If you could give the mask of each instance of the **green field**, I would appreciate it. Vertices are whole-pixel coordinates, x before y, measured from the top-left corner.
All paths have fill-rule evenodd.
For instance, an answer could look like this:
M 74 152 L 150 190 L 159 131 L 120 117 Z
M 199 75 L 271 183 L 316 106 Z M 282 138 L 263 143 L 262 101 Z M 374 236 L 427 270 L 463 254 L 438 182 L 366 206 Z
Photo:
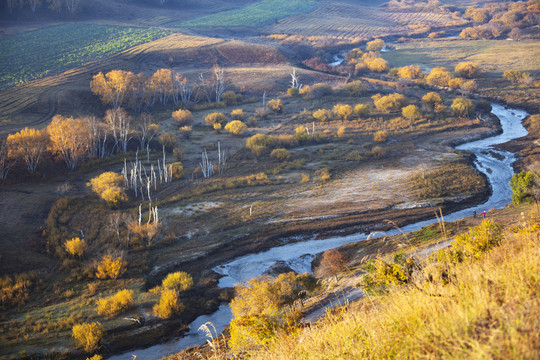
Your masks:
M 72 24 L 61 25 L 0 38 L 0 90 L 32 81 L 47 76 L 61 73 L 90 61 L 102 59 L 137 45 L 157 39 L 169 34 L 162 30 L 120 26 L 111 26 Z
M 238 9 L 226 11 L 178 24 L 179 27 L 221 26 L 238 26 L 261 27 L 272 23 L 278 20 L 292 15 L 310 12 L 318 6 L 319 2 L 314 0 L 263 0 L 254 4 Z

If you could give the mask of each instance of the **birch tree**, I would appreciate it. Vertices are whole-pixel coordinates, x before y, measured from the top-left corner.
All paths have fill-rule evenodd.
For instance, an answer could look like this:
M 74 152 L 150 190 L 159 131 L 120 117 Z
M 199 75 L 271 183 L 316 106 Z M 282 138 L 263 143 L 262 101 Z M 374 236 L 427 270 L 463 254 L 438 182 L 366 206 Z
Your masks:
M 137 136 L 139 140 L 141 149 L 145 149 L 149 145 L 150 141 L 154 138 L 157 133 L 159 129 L 159 125 L 154 123 L 153 122 L 153 118 L 150 114 L 144 113 L 139 117 L 137 124 Z
M 128 143 L 132 136 L 131 129 L 132 117 L 128 115 L 126 111 L 120 107 L 116 109 L 111 109 L 107 110 L 104 118 L 115 140 L 115 146 L 118 146 L 124 154 L 127 152 L 127 147 Z
M 27 169 L 30 173 L 35 173 L 35 172 L 43 154 L 47 148 L 49 143 L 49 137 L 47 132 L 44 128 L 43 130 L 29 129 L 27 127 L 15 134 L 11 134 L 7 137 L 8 153 L 8 157 L 20 158 L 25 161 Z
M 214 79 L 214 89 L 216 97 L 215 96 L 215 101 L 217 102 L 221 101 L 222 94 L 225 92 L 226 88 L 226 83 L 224 73 L 224 69 L 220 68 L 217 64 L 213 66 L 212 71 Z
M 9 152 L 7 141 L 3 139 L 0 139 L 0 180 L 5 180 L 11 168 L 15 165 L 16 161 L 16 159 L 9 156 L 8 152 Z
M 66 118 L 60 115 L 55 115 L 48 126 L 47 131 L 50 138 L 52 151 L 61 154 L 68 168 L 72 170 L 76 168 L 81 158 L 89 154 L 92 149 L 93 141 L 89 134 L 91 134 L 91 127 L 89 119 L 82 119 Z

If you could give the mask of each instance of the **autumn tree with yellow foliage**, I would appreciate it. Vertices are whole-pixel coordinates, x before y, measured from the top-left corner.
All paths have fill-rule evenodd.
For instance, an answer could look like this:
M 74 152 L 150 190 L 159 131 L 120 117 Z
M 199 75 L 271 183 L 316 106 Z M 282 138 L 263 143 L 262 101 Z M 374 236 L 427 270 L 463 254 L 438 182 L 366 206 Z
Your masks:
M 99 348 L 103 337 L 104 330 L 102 325 L 98 322 L 89 323 L 75 324 L 72 329 L 72 335 L 77 346 L 83 348 L 87 352 L 93 352 Z
M 71 117 L 67 118 L 60 115 L 55 115 L 46 129 L 49 134 L 52 152 L 60 154 L 63 158 L 68 168 L 72 170 L 76 168 L 81 159 L 86 156 L 91 152 L 93 145 L 93 140 L 91 134 L 91 125 L 89 119 L 75 119 Z
M 124 289 L 111 296 L 107 298 L 101 298 L 97 300 L 97 314 L 109 317 L 114 317 L 125 311 L 129 310 L 129 308 L 133 306 L 133 298 L 134 294 L 133 290 Z
M 26 127 L 15 134 L 10 134 L 7 138 L 8 156 L 12 158 L 20 158 L 25 161 L 27 169 L 31 173 L 35 173 L 35 172 L 43 154 L 48 147 L 50 142 L 48 133 L 45 129 L 41 130 L 31 129 Z
M 73 256 L 82 257 L 87 248 L 87 244 L 85 240 L 78 237 L 65 241 L 64 246 L 65 250 L 71 255 Z
M 122 256 L 104 255 L 98 263 L 97 268 L 96 277 L 100 279 L 105 279 L 109 278 L 112 279 L 116 279 L 124 273 L 127 269 L 127 262 Z
M 154 305 L 153 310 L 154 315 L 166 319 L 171 317 L 172 315 L 180 313 L 184 310 L 184 306 L 180 300 L 178 296 L 178 291 L 173 289 L 164 289 L 161 293 L 158 303 Z
M 106 201 L 109 206 L 114 208 L 118 206 L 121 202 L 124 202 L 128 200 L 127 196 L 123 188 L 125 184 L 125 179 L 122 175 L 112 172 L 106 172 L 95 178 L 91 179 L 89 184 L 93 191 L 104 200 Z

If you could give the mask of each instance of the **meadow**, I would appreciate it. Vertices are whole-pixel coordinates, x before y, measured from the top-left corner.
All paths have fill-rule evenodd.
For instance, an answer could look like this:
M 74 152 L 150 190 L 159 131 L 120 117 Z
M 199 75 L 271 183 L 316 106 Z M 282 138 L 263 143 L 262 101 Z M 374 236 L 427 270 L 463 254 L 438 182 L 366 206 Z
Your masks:
M 226 11 L 211 15 L 206 16 L 190 21 L 179 23 L 178 27 L 222 26 L 225 24 L 228 26 L 241 26 L 258 27 L 268 25 L 279 20 L 292 15 L 310 12 L 317 7 L 318 2 L 313 0 L 279 0 L 275 1 L 269 0 L 264 0 L 238 9 Z
M 80 24 L 65 24 L 5 37 L 0 39 L 0 47 L 2 51 L 0 55 L 0 90 L 19 85 L 47 76 L 58 74 L 88 62 L 105 58 L 137 45 L 152 41 L 168 34 L 168 32 L 158 29 L 150 29 L 122 26 L 111 26 Z

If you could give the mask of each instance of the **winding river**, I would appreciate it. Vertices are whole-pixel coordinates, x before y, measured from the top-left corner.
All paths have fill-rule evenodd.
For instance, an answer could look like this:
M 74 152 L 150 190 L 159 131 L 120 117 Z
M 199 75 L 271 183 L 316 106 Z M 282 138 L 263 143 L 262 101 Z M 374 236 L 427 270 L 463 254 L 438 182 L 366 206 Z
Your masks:
M 500 135 L 462 144 L 456 149 L 471 151 L 476 155 L 476 167 L 487 176 L 492 188 L 492 194 L 488 201 L 482 204 L 449 214 L 444 215 L 445 221 L 455 221 L 471 215 L 474 210 L 478 213 L 496 208 L 504 208 L 511 200 L 511 190 L 509 186 L 509 182 L 513 174 L 513 169 L 511 165 L 515 160 L 514 154 L 492 147 L 499 144 L 527 135 L 527 131 L 521 124 L 527 113 L 521 110 L 507 109 L 500 105 L 492 104 L 492 113 L 500 119 L 502 130 Z M 243 256 L 213 269 L 223 275 L 219 282 L 219 287 L 229 287 L 261 275 L 277 262 L 284 262 L 292 269 L 299 273 L 311 272 L 311 262 L 316 254 L 348 243 L 365 240 L 369 234 L 355 234 L 346 236 L 329 238 L 321 240 L 313 239 L 273 248 L 265 252 Z M 198 331 L 199 326 L 208 321 L 213 323 L 219 334 L 230 321 L 232 316 L 228 304 L 223 304 L 214 314 L 201 316 L 189 325 L 190 331 L 185 337 L 173 340 L 144 349 L 136 350 L 108 358 L 111 360 L 117 360 L 132 359 L 133 354 L 140 359 L 158 359 L 189 347 L 203 344 L 206 340 L 205 334 Z M 403 227 L 400 231 L 407 232 L 418 230 L 437 221 L 436 217 L 435 219 L 418 222 Z M 386 235 L 396 235 L 399 229 L 386 232 Z

